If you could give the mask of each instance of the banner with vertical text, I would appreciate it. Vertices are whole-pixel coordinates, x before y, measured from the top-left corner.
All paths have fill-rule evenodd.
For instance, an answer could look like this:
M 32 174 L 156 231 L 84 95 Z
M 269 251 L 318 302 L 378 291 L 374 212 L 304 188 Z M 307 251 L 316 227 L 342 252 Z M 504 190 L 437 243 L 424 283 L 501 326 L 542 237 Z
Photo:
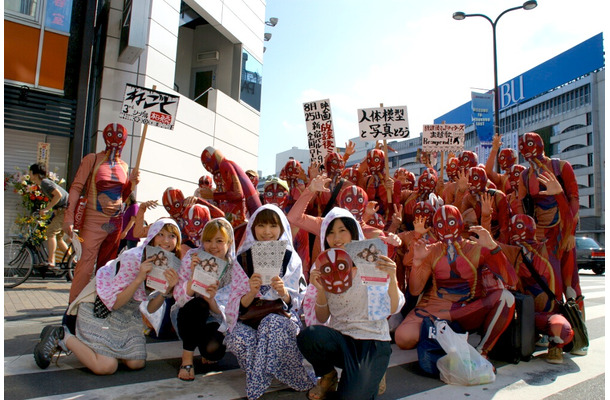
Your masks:
M 317 163 L 324 166 L 324 160 L 328 152 L 335 151 L 336 147 L 330 104 L 329 99 L 321 100 L 304 103 L 303 106 L 307 132 L 309 151 L 310 149 L 310 163 Z

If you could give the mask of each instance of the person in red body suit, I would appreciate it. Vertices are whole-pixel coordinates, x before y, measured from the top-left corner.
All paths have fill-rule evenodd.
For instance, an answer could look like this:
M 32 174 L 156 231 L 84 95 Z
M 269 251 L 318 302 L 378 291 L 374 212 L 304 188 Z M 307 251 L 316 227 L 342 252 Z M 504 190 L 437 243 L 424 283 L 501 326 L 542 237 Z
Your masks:
M 551 264 L 545 244 L 537 241 L 535 237 L 536 225 L 532 217 L 522 214 L 517 214 L 510 219 L 509 232 L 511 245 L 500 243 L 502 249 L 511 264 L 515 266 L 516 272 L 520 280 L 517 288 L 522 292 L 534 296 L 535 310 L 535 325 L 537 333 L 549 336 L 549 347 L 546 359 L 548 363 L 559 364 L 563 362 L 563 347 L 572 341 L 574 333 L 568 321 L 560 313 L 555 299 L 550 298 L 533 277 L 526 263 L 526 259 L 531 266 L 554 293 L 557 300 L 561 301 L 563 297 L 563 288 L 560 265 Z
M 547 157 L 544 152 L 544 144 L 542 139 L 535 131 L 524 134 L 519 140 L 519 151 L 530 165 L 521 175 L 518 191 L 519 201 L 517 212 L 533 216 L 537 226 L 536 235 L 537 240 L 546 242 L 550 258 L 557 258 L 562 269 L 562 277 L 565 287 L 565 297 L 575 299 L 584 315 L 584 304 L 576 262 L 575 233 L 578 224 L 579 212 L 579 200 L 578 185 L 572 167 L 569 162 Z M 562 189 L 561 193 L 553 195 L 545 194 L 545 185 L 538 180 L 545 172 L 556 177 Z M 587 349 L 573 349 L 571 353 L 579 355 L 586 354 Z
M 508 194 L 510 187 L 508 180 L 509 171 L 517 160 L 517 154 L 515 150 L 508 148 L 500 149 L 502 144 L 501 137 L 496 134 L 493 139 L 492 146 L 488 159 L 485 166 L 485 170 L 488 178 L 499 189 Z M 503 173 L 499 173 L 494 170 L 496 159 L 497 157 L 498 164 L 501 170 L 506 171 Z
M 212 147 L 208 147 L 201 153 L 201 160 L 203 165 L 207 171 L 213 174 L 219 172 L 222 183 L 220 186 L 223 190 L 214 192 L 208 189 L 203 188 L 200 192 L 203 198 L 214 200 L 225 213 L 225 218 L 230 221 L 235 230 L 235 236 L 236 244 L 240 242 L 248 215 L 251 215 L 262 205 L 257 191 L 246 174 L 238 164 L 227 159 L 220 151 Z M 238 230 L 239 225 L 244 225 Z
M 508 176 L 508 181 L 510 189 L 506 194 L 510 209 L 511 216 L 516 214 L 520 206 L 520 201 L 518 197 L 518 188 L 521 175 L 526 168 L 519 164 L 514 164 L 509 170 L 507 174 Z
M 83 158 L 70 188 L 68 206 L 65 215 L 63 229 L 71 237 L 73 232 L 75 210 L 82 190 L 86 187 L 89 178 L 86 207 L 83 226 L 80 230 L 79 235 L 82 239 L 82 254 L 75 269 L 69 295 L 70 304 L 88 283 L 94 271 L 94 265 L 101 267 L 116 256 L 120 240 L 122 225 L 122 204 L 132 192 L 139 180 L 137 170 L 128 175 L 128 165 L 120 158 L 121 152 L 127 138 L 127 131 L 121 124 L 108 124 L 102 133 L 106 146 L 105 150 L 101 152 L 88 154 Z
M 290 158 L 280 172 L 279 178 L 286 181 L 288 188 L 288 198 L 286 199 L 284 207 L 280 208 L 289 210 L 298 199 L 305 188 L 305 187 L 308 182 L 308 178 L 299 161 Z
M 461 214 L 465 213 L 468 209 L 472 208 L 475 212 L 479 226 L 481 223 L 481 199 L 483 195 L 488 195 L 492 197 L 493 201 L 493 209 L 491 217 L 491 232 L 494 238 L 504 243 L 508 243 L 508 224 L 510 216 L 508 210 L 508 203 L 506 199 L 506 195 L 501 191 L 493 189 L 487 189 L 487 177 L 484 169 L 478 167 L 474 167 L 469 169 L 469 193 L 463 198 L 462 203 L 459 207 Z
M 406 229 L 407 230 L 412 230 L 414 218 L 414 212 L 416 204 L 419 202 L 428 200 L 430 195 L 433 194 L 437 183 L 437 177 L 435 169 L 426 168 L 419 177 L 417 188 L 413 191 L 409 191 L 403 206 L 403 213 L 402 222 Z
M 488 267 L 495 275 L 501 277 L 509 287 L 517 284 L 517 278 L 515 272 L 498 245 L 484 227 L 476 226 L 470 228 L 471 232 L 477 234 L 479 238 L 462 239 L 462 218 L 458 209 L 451 205 L 444 205 L 435 212 L 433 219 L 433 225 L 441 241 L 429 245 L 421 238 L 413 248 L 413 265 L 408 284 L 409 293 L 417 297 L 424 289 L 429 279 L 432 278 L 432 286 L 426 291 L 415 309 L 409 313 L 401 325 L 395 330 L 395 343 L 402 349 L 414 349 L 419 340 L 422 318 L 417 314 L 422 310 L 442 319 L 458 322 L 462 328 L 469 331 L 482 328 L 482 339 L 476 348 L 485 358 L 513 317 L 515 305 L 514 296 L 506 289 L 485 290 L 480 278 L 484 266 Z

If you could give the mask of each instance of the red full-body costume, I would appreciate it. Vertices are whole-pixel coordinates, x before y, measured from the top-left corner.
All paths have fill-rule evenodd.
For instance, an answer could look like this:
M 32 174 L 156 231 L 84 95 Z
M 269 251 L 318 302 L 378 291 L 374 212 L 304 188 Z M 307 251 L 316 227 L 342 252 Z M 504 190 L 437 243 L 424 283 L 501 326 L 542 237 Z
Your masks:
M 433 218 L 433 225 L 441 241 L 427 246 L 422 243 L 414 251 L 413 265 L 409 279 L 408 291 L 411 295 L 416 296 L 422 292 L 429 278 L 432 277 L 432 286 L 424 294 L 415 310 L 411 311 L 395 332 L 395 339 L 398 346 L 403 349 L 413 349 L 419 341 L 422 319 L 416 312 L 423 309 L 439 318 L 457 322 L 466 330 L 482 329 L 482 340 L 476 348 L 484 357 L 491 350 L 501 334 L 507 327 L 514 313 L 514 297 L 508 290 L 497 288 L 485 290 L 481 278 L 482 268 L 486 266 L 509 285 L 515 285 L 517 281 L 516 274 L 499 247 L 490 249 L 470 240 L 461 239 L 462 219 L 458 208 L 446 204 L 437 210 Z
M 515 266 L 515 270 L 519 278 L 518 291 L 534 296 L 535 312 L 535 324 L 537 332 L 549 336 L 549 346 L 562 348 L 572 340 L 574 334 L 568 321 L 560 313 L 555 299 L 550 298 L 533 277 L 523 258 L 527 258 L 534 269 L 553 292 L 557 300 L 561 301 L 563 297 L 563 285 L 560 266 L 556 262 L 552 264 L 545 244 L 537 241 L 535 237 L 536 225 L 532 217 L 522 214 L 517 214 L 510 219 L 509 232 L 511 245 L 500 243 L 502 249 L 511 264 Z
M 217 191 L 204 193 L 205 198 L 214 200 L 224 212 L 226 217 L 235 229 L 245 223 L 248 216 L 253 214 L 261 205 L 261 203 L 258 192 L 247 175 L 238 164 L 228 159 L 218 150 L 208 146 L 201 154 L 201 161 L 206 170 L 214 175 L 216 180 L 216 173 L 220 173 L 220 182 L 217 180 Z M 243 232 L 236 229 L 235 236 L 236 243 L 240 242 Z
M 579 204 L 578 185 L 570 162 L 546 157 L 544 153 L 544 144 L 542 138 L 536 133 L 530 132 L 523 135 L 519 141 L 519 151 L 530 165 L 521 175 L 518 191 L 519 205 L 518 213 L 528 214 L 534 218 L 537 228 L 536 234 L 537 240 L 542 241 L 546 240 L 546 245 L 549 251 L 549 257 L 559 260 L 561 267 L 566 296 L 575 299 L 584 313 L 584 304 L 579 281 L 574 237 L 578 222 Z M 556 195 L 539 194 L 545 189 L 539 182 L 537 178 L 544 172 L 548 172 L 560 181 L 563 192 Z M 527 197 L 533 204 L 533 213 L 522 206 Z
M 69 303 L 74 300 L 89 281 L 94 271 L 94 266 L 101 267 L 116 256 L 120 240 L 120 235 L 122 227 L 122 205 L 132 191 L 135 185 L 128 175 L 128 165 L 120 159 L 121 151 L 127 139 L 127 131 L 121 124 L 110 124 L 105 127 L 102 134 L 107 148 L 103 152 L 89 154 L 83 158 L 70 188 L 68 208 L 65 213 L 64 224 L 64 232 L 71 234 L 74 222 L 74 215 L 77 201 L 90 176 L 89 190 L 86 194 L 87 204 L 84 216 L 84 222 L 79 234 L 82 239 L 82 254 L 75 269 L 69 296 Z

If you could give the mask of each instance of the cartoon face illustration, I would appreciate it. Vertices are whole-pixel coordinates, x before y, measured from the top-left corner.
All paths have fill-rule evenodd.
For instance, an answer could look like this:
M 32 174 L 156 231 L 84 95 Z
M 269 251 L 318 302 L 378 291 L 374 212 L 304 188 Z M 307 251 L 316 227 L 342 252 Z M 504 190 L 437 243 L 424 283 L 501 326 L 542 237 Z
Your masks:
M 324 286 L 326 291 L 335 294 L 341 294 L 348 290 L 352 285 L 352 272 L 353 263 L 347 252 L 341 249 L 332 248 L 321 253 L 315 261 L 315 266 L 321 273 L 320 278 L 321 282 Z
M 438 236 L 441 240 L 446 242 L 459 240 L 463 225 L 462 215 L 457 207 L 450 205 L 444 205 L 435 212 L 433 219 L 433 224 Z
M 180 189 L 175 189 L 169 186 L 165 191 L 162 197 L 162 202 L 165 208 L 171 217 L 175 219 L 179 218 L 184 210 L 183 211 L 183 206 L 184 196 Z
M 361 220 L 363 214 L 367 203 L 368 203 L 368 197 L 364 189 L 356 185 L 352 185 L 341 190 L 339 197 L 339 203 L 341 207 L 346 209 L 352 213 L 357 220 Z
M 331 177 L 340 174 L 345 166 L 345 163 L 342 158 L 338 153 L 330 151 L 327 155 L 325 159 L 325 165 L 326 171 L 329 177 Z
M 501 169 L 505 171 L 508 171 L 512 165 L 516 162 L 517 157 L 515 149 L 506 148 L 499 151 L 498 157 L 498 163 Z
M 376 228 L 382 230 L 385 228 L 385 221 L 382 216 L 378 213 L 374 213 L 372 217 L 367 221 L 366 222 L 367 224 Z
M 184 225 L 183 229 L 185 234 L 189 237 L 190 240 L 196 243 L 200 240 L 201 234 L 205 225 L 211 218 L 209 208 L 199 204 L 195 204 L 185 209 L 182 216 L 184 220 Z
M 432 218 L 435 212 L 434 208 L 429 202 L 425 201 L 420 201 L 415 205 L 414 210 L 414 217 L 423 217 L 425 220 L 425 227 L 430 227 L 432 223 Z
M 430 172 L 426 169 L 420 176 L 418 180 L 418 190 L 423 193 L 429 193 L 433 192 L 436 186 L 437 180 L 436 176 Z

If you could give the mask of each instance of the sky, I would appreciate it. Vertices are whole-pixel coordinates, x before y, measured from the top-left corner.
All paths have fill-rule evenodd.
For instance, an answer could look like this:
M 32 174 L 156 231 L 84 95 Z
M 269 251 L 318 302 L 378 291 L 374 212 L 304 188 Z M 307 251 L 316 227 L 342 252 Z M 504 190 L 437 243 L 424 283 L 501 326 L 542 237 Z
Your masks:
M 493 20 L 506 9 L 522 5 L 519 0 L 376 0 L 266 0 L 266 18 L 276 17 L 280 20 L 275 27 L 266 27 L 265 31 L 272 34 L 271 40 L 265 43 L 258 168 L 266 176 L 275 173 L 275 154 L 292 148 L 307 149 L 307 135 L 303 111 L 303 102 L 330 99 L 336 144 L 341 147 L 358 135 L 357 109 L 385 106 L 406 106 L 411 136 L 418 136 L 423 125 L 470 100 L 471 92 L 493 89 L 492 25 L 482 17 L 471 17 L 461 21 L 454 20 L 451 15 L 457 11 L 487 15 Z M 503 15 L 497 22 L 498 79 L 501 84 L 601 32 L 607 24 L 606 6 L 602 0 L 538 0 L 538 6 L 532 10 L 516 10 Z

